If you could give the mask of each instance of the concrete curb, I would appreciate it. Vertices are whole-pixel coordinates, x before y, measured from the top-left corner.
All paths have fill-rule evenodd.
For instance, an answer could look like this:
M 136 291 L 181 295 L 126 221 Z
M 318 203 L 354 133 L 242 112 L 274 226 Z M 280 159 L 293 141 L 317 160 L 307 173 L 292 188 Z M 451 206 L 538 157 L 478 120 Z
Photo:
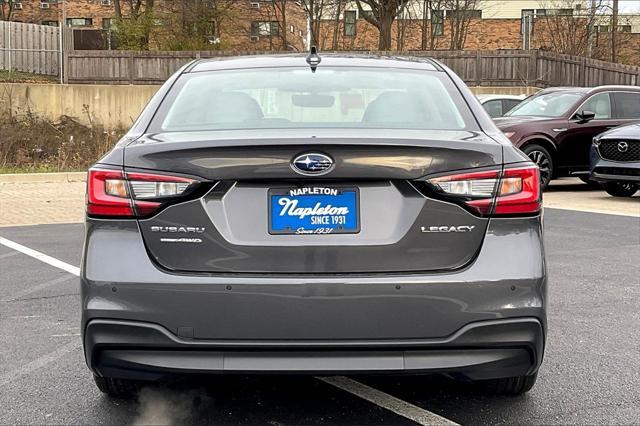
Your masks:
M 86 172 L 62 172 L 60 173 L 34 173 L 0 174 L 0 183 L 38 183 L 61 182 L 82 182 L 86 181 Z

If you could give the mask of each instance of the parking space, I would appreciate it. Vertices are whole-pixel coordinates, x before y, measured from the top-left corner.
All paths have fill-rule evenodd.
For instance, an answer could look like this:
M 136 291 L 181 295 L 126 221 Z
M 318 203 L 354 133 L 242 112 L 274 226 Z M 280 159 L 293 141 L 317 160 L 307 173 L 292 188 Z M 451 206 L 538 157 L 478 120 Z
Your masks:
M 444 422 L 436 414 L 457 423 L 634 423 L 640 416 L 637 393 L 640 382 L 640 344 L 636 338 L 640 315 L 640 217 L 591 213 L 546 208 L 545 236 L 550 280 L 549 334 L 546 356 L 537 386 L 527 396 L 516 398 L 488 396 L 476 389 L 434 376 L 354 377 L 325 382 L 313 377 L 248 376 L 208 377 L 144 389 L 135 401 L 111 401 L 96 390 L 83 360 L 79 337 L 80 305 L 77 276 L 0 244 L 0 341 L 0 400 L 3 406 L 0 423 L 164 423 L 179 422 L 249 424 L 402 424 Z M 74 266 L 79 266 L 83 231 L 81 223 L 0 228 L 1 237 Z
M 2 196 L 0 203 L 0 226 L 16 226 L 43 223 L 64 223 L 79 222 L 83 220 L 83 210 L 86 175 L 82 173 L 43 173 L 23 176 L 17 175 L 0 175 L 0 192 Z
M 544 203 L 546 207 L 550 208 L 589 212 L 621 215 L 635 217 L 640 216 L 640 192 L 638 192 L 632 197 L 612 197 L 595 185 L 587 185 L 577 178 L 561 178 L 551 182 L 550 186 L 544 195 Z

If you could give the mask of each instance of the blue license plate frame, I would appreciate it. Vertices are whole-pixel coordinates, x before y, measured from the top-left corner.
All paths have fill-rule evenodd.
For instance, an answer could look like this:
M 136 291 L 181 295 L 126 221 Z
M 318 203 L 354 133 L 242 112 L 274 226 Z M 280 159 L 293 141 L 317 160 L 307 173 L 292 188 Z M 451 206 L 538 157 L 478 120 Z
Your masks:
M 316 186 L 273 188 L 268 190 L 267 204 L 268 216 L 268 233 L 274 235 L 320 235 L 343 234 L 356 234 L 360 232 L 360 196 L 358 187 Z M 349 209 L 345 214 L 344 208 Z

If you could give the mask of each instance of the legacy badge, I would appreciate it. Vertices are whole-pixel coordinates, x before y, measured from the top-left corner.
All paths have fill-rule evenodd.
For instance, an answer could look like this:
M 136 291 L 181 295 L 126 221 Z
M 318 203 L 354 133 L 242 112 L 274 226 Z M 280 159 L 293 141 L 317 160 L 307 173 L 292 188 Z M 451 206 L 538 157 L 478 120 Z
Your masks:
M 476 227 L 472 225 L 469 226 L 465 225 L 460 226 L 430 226 L 428 227 L 422 226 L 420 230 L 424 233 L 458 233 L 471 232 Z

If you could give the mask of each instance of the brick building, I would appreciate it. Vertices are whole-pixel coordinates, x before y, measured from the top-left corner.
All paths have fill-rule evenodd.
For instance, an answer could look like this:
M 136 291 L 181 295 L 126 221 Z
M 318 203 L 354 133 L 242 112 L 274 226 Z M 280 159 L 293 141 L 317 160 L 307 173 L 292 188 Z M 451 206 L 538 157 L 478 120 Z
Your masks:
M 305 10 L 299 1 L 282 0 L 268 1 L 241 1 L 232 1 L 229 11 L 220 17 L 216 32 L 224 48 L 229 48 L 237 50 L 283 50 L 302 51 L 307 50 L 307 19 Z
M 67 24 L 74 27 L 85 28 L 107 28 L 114 16 L 113 3 L 109 0 L 69 0 L 67 3 Z M 18 22 L 24 22 L 57 26 L 62 19 L 62 0 L 13 0 L 13 8 L 10 20 Z M 9 8 L 6 4 L 4 7 Z
M 456 18 L 461 11 L 442 9 L 429 10 L 426 5 L 455 4 L 444 0 L 412 0 L 400 17 L 393 23 L 391 48 L 395 50 L 430 50 L 451 49 L 453 39 L 459 49 L 479 50 L 537 48 L 581 55 L 591 51 L 594 58 L 609 60 L 611 53 L 610 15 L 599 16 L 594 37 L 578 46 L 566 46 L 567 42 L 554 39 L 558 32 L 550 29 L 549 19 L 579 16 L 585 12 L 590 0 L 477 0 L 474 10 L 465 12 L 469 18 L 463 34 L 458 34 Z M 220 49 L 245 51 L 284 50 L 302 51 L 308 48 L 307 17 L 301 0 L 156 0 L 148 45 L 150 49 L 179 50 Z M 321 50 L 376 50 L 378 46 L 378 30 L 364 19 L 353 0 L 336 0 L 323 11 L 318 26 L 317 43 Z M 66 24 L 78 29 L 76 40 L 81 42 L 92 33 L 79 30 L 102 30 L 106 33 L 115 21 L 115 0 L 66 0 Z M 13 0 L 16 6 L 10 20 L 51 25 L 57 25 L 62 19 L 62 0 Z M 619 62 L 640 65 L 640 15 L 621 14 L 618 24 Z M 578 26 L 568 34 L 569 44 L 585 34 L 587 25 Z M 121 0 L 123 18 L 128 18 L 127 2 Z M 114 47 L 100 41 L 95 48 Z
M 159 42 L 171 38 L 177 39 L 197 23 L 201 29 L 199 36 L 207 41 L 211 48 L 221 48 L 239 50 L 306 50 L 307 22 L 304 8 L 299 1 L 283 0 L 231 0 L 212 2 L 205 0 L 157 0 L 154 2 L 152 35 L 149 46 L 159 48 L 165 47 Z M 116 16 L 115 0 L 66 0 L 66 24 L 78 30 L 101 30 L 108 31 L 114 25 Z M 13 9 L 9 20 L 57 26 L 63 19 L 64 0 L 13 0 Z M 123 20 L 129 17 L 128 2 L 121 1 Z M 209 21 L 201 26 L 203 17 L 210 17 Z M 177 28 L 181 34 L 175 33 Z
M 575 4 L 567 0 L 558 0 L 559 6 L 548 8 L 552 1 L 544 0 L 478 0 L 474 10 L 425 10 L 427 4 L 437 4 L 437 0 L 429 2 L 414 0 L 393 24 L 391 50 L 435 50 L 450 49 L 453 40 L 458 40 L 459 49 L 471 50 L 518 49 L 538 48 L 583 56 L 590 49 L 594 58 L 609 60 L 611 47 L 611 15 L 597 15 L 594 23 L 595 37 L 588 38 L 584 6 L 590 4 L 584 1 L 575 0 Z M 354 1 L 348 0 L 339 8 L 327 8 L 323 13 L 316 39 L 321 50 L 377 50 L 379 31 L 365 20 Z M 619 62 L 640 65 L 640 14 L 627 14 L 619 15 L 618 28 Z M 459 34 L 461 20 L 466 22 L 463 35 Z M 558 22 L 566 24 L 564 30 Z M 562 35 L 567 40 L 558 40 Z M 559 34 L 561 29 L 566 34 Z

